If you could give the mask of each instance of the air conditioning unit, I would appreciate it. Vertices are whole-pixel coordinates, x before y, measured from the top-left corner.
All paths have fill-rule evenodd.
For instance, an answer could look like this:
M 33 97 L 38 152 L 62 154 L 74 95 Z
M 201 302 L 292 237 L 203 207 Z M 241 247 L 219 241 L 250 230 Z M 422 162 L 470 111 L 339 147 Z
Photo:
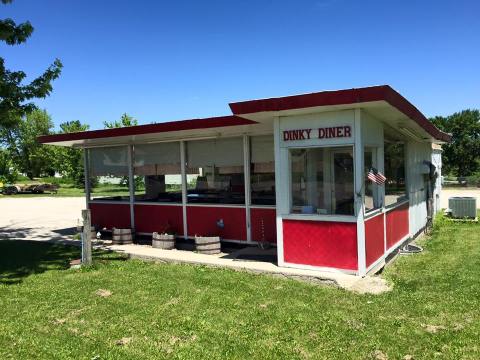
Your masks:
M 476 197 L 449 197 L 449 208 L 451 212 L 452 217 L 457 218 L 476 218 Z

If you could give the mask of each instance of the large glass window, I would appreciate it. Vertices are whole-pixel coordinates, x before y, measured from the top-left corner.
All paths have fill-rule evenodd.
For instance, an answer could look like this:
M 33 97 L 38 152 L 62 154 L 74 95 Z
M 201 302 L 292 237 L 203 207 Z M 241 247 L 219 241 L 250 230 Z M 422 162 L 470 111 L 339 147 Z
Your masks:
M 274 141 L 273 136 L 269 135 L 265 136 L 256 136 L 250 138 L 250 152 L 251 162 L 250 166 L 251 188 L 251 204 L 256 205 L 275 205 L 275 174 L 274 151 Z
M 403 200 L 407 198 L 405 175 L 405 146 L 403 143 L 393 142 L 386 142 L 384 149 L 384 157 L 385 175 L 387 179 L 385 183 L 385 205 L 387 206 Z
M 161 202 L 169 202 L 182 203 L 182 183 L 180 153 L 180 143 L 176 142 L 170 143 L 146 144 L 135 145 L 134 150 L 134 168 L 135 190 L 135 201 Z
M 373 172 L 378 171 L 376 157 L 377 155 L 376 148 L 366 147 L 364 151 L 364 200 L 365 212 L 367 213 L 375 209 L 382 207 L 380 199 L 378 186 L 375 182 L 371 181 L 368 177 L 369 172 L 372 171 Z
M 291 213 L 354 215 L 354 174 L 353 147 L 331 147 L 329 148 L 290 149 L 291 189 Z
M 233 204 L 244 204 L 245 201 L 244 190 L 243 143 L 243 138 L 223 138 L 219 139 L 191 141 L 186 143 L 187 157 L 187 198 L 189 203 L 210 203 Z
M 91 198 L 113 201 L 129 201 L 128 150 L 127 146 L 120 146 L 116 147 L 106 147 L 89 149 L 89 169 L 91 192 Z

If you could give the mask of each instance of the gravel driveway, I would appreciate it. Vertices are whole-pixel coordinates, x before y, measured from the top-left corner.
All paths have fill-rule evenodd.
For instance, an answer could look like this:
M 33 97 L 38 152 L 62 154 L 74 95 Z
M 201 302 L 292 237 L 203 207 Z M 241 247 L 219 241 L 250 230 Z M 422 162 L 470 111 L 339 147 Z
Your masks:
M 476 188 L 472 188 L 468 189 L 443 189 L 441 195 L 441 208 L 448 208 L 448 198 L 451 197 L 457 196 L 466 197 L 476 197 L 477 199 L 477 209 L 480 209 L 480 188 L 474 189 Z
M 85 206 L 85 199 L 81 197 L 52 198 L 48 197 L 33 197 L 17 198 L 13 197 L 0 198 L 0 238 L 8 238 L 38 240 L 58 240 L 69 239 L 74 234 L 77 223 L 77 219 L 81 218 L 81 211 Z

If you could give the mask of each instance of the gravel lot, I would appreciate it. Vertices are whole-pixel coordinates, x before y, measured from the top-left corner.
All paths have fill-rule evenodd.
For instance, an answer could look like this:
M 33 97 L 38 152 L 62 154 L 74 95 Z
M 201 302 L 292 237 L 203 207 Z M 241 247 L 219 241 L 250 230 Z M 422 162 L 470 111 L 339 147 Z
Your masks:
M 471 188 L 473 189 L 443 189 L 441 195 L 441 207 L 444 208 L 448 208 L 448 198 L 454 196 L 476 197 L 477 199 L 477 209 L 480 209 L 480 188 L 474 189 L 476 188 Z
M 83 197 L 70 197 L 60 198 L 38 197 L 19 198 L 11 197 L 0 198 L 0 238 L 20 238 L 36 240 L 48 240 L 52 239 L 59 240 L 69 239 L 72 234 L 74 234 L 77 223 L 77 219 L 81 219 L 81 211 L 85 206 L 85 201 Z M 448 207 L 448 198 L 452 196 L 477 196 L 477 207 L 480 207 L 480 189 L 446 189 L 442 191 L 441 206 L 444 208 Z
M 58 240 L 67 239 L 74 233 L 77 223 L 77 219 L 81 218 L 81 211 L 85 206 L 85 199 L 81 197 L 49 198 L 50 197 L 33 197 L 17 198 L 13 197 L 0 198 L 0 238 L 22 238 L 34 240 Z

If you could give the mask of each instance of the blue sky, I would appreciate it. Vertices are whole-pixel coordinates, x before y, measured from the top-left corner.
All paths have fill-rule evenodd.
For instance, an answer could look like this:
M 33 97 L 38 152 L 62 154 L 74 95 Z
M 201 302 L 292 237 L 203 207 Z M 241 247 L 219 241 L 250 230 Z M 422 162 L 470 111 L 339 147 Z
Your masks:
M 31 79 L 41 73 L 57 56 L 64 64 L 63 74 L 54 84 L 54 91 L 50 97 L 36 103 L 51 114 L 56 125 L 64 121 L 78 119 L 94 128 L 101 128 L 103 120 L 116 120 L 125 112 L 146 123 L 230 114 L 227 102 L 325 90 L 387 84 L 392 86 L 428 116 L 449 114 L 465 108 L 480 108 L 480 1 L 409 0 L 227 1 L 157 1 L 15 0 L 11 5 L 0 5 L 0 18 L 12 17 L 17 22 L 30 20 L 36 31 L 25 45 L 10 47 L 0 44 L 0 55 L 6 59 L 7 68 L 25 70 Z

